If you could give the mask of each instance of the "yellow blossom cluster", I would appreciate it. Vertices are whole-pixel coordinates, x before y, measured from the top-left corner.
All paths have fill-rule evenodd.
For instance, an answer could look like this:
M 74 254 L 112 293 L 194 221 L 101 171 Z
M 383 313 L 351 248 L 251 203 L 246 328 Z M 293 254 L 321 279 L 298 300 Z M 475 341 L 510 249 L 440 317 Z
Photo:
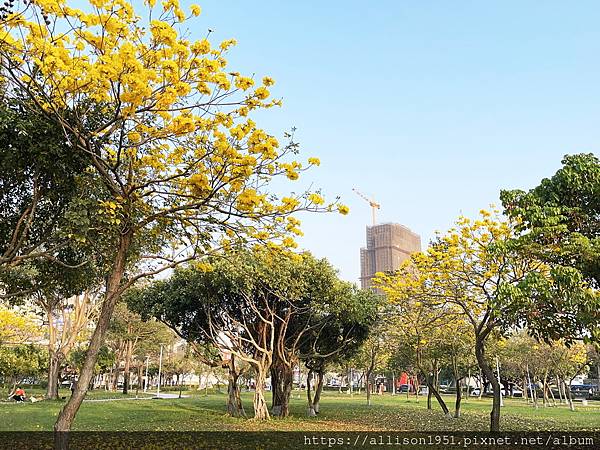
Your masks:
M 280 198 L 266 193 L 264 189 L 271 178 L 281 175 L 295 181 L 306 168 L 293 159 L 294 147 L 282 146 L 276 138 L 260 128 L 248 117 L 254 110 L 281 105 L 281 101 L 271 98 L 270 88 L 275 82 L 270 76 L 263 77 L 261 86 L 251 77 L 227 70 L 226 53 L 236 43 L 235 39 L 225 40 L 215 47 L 205 38 L 193 41 L 187 37 L 188 21 L 201 14 L 199 5 L 192 5 L 186 14 L 177 0 L 144 0 L 144 11 L 136 11 L 129 0 L 89 0 L 70 5 L 67 0 L 36 0 L 27 4 L 0 23 L 0 81 L 15 86 L 28 86 L 28 94 L 63 126 L 68 126 L 63 111 L 75 110 L 82 123 L 72 129 L 86 152 L 92 145 L 103 174 L 117 179 L 109 182 L 125 201 L 152 217 L 159 217 L 163 211 L 185 211 L 186 220 L 180 223 L 190 224 L 192 215 L 214 208 L 221 214 L 232 212 L 244 218 L 268 218 L 262 227 L 250 233 L 262 239 L 265 233 L 285 247 L 295 247 L 288 235 L 301 235 L 298 220 L 287 216 L 301 209 L 337 211 L 347 215 L 348 207 L 335 203 L 327 204 L 320 194 L 311 192 Z M 113 220 L 119 219 L 114 202 L 100 205 Z M 308 158 L 308 166 L 319 166 L 319 158 Z M 91 123 L 94 129 L 86 130 L 86 125 Z

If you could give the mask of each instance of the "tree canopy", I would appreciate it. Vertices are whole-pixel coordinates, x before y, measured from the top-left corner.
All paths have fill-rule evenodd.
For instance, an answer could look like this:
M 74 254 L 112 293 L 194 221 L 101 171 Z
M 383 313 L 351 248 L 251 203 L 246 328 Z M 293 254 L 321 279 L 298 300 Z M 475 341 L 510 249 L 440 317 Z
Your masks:
M 563 166 L 552 177 L 543 179 L 539 185 L 528 191 L 516 190 L 506 190 L 501 193 L 501 198 L 507 214 L 518 222 L 517 229 L 527 233 L 521 238 L 525 246 L 539 258 L 550 263 L 577 268 L 594 288 L 600 287 L 600 160 L 593 154 L 566 155 L 562 161 Z

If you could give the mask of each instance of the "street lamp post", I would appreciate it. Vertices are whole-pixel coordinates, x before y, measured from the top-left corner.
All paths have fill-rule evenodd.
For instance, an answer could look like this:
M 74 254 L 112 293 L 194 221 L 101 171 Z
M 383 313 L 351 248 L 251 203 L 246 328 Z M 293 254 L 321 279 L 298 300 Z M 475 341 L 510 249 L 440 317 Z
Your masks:
M 158 378 L 157 391 L 157 392 L 156 396 L 159 397 L 160 391 L 161 378 L 162 360 L 163 349 L 163 345 L 161 342 L 160 347 L 159 366 Z

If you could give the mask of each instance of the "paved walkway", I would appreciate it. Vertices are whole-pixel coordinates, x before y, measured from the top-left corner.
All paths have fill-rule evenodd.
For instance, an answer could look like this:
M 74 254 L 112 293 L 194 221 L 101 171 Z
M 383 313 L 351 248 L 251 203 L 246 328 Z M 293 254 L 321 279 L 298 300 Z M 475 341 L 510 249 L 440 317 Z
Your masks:
M 103 402 L 114 401 L 137 400 L 149 400 L 158 398 L 163 399 L 174 399 L 179 398 L 179 394 L 167 393 L 160 393 L 157 398 L 156 393 L 147 392 L 140 394 L 144 396 L 136 397 L 109 398 L 101 399 L 85 399 L 84 402 Z M 187 398 L 191 396 L 182 394 L 181 398 Z
M 161 393 L 157 396 L 160 398 L 171 399 L 175 398 L 179 398 L 179 394 L 177 393 Z M 186 398 L 190 397 L 190 395 L 181 394 L 181 398 Z M 153 395 L 151 396 L 155 398 L 157 397 L 156 394 L 145 393 L 147 394 L 145 395 Z

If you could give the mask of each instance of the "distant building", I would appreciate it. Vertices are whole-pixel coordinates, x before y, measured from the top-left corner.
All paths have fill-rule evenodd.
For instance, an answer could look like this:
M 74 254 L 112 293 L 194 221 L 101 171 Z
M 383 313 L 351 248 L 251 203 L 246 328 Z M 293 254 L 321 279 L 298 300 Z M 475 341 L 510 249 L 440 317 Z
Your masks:
M 360 250 L 361 260 L 361 288 L 366 289 L 371 287 L 373 275 L 378 272 L 385 272 L 397 270 L 403 261 L 409 258 L 410 254 L 421 250 L 421 243 L 420 236 L 401 224 L 391 223 L 386 223 L 381 225 L 367 226 L 366 231 L 367 247 Z

